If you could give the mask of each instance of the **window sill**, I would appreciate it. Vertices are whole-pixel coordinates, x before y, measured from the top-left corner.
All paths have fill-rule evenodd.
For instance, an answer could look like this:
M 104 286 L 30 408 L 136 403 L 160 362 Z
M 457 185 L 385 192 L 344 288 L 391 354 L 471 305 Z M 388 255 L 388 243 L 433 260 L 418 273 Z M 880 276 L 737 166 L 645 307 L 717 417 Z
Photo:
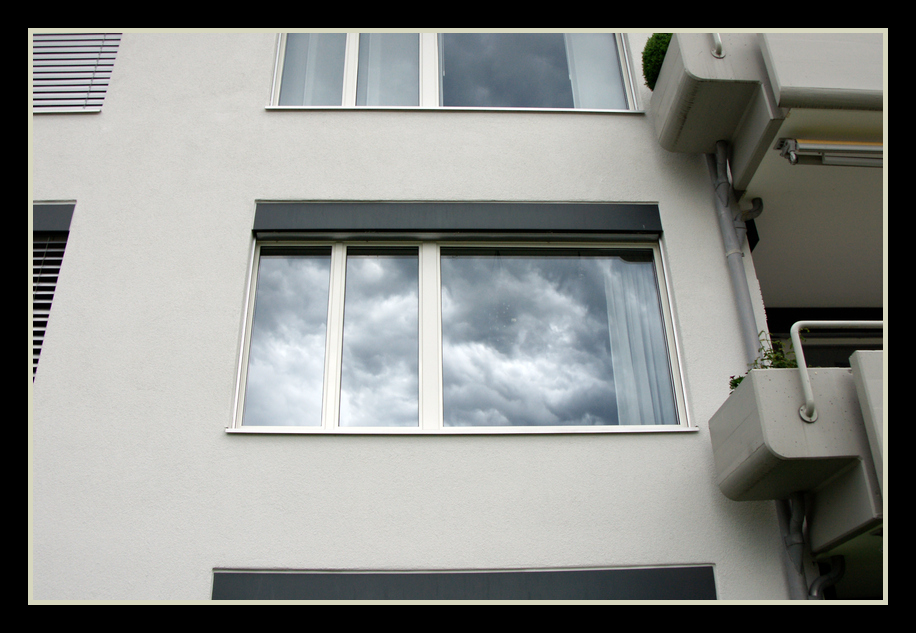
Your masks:
M 275 426 L 225 428 L 226 434 L 255 435 L 275 434 L 296 435 L 328 435 L 332 436 L 353 435 L 391 435 L 424 436 L 477 435 L 537 435 L 548 434 L 561 435 L 584 434 L 685 433 L 699 432 L 699 428 L 679 425 L 633 426 L 583 427 L 455 427 L 426 430 L 415 428 L 391 427 L 352 427 L 329 430 L 317 427 L 289 427 Z
M 645 110 L 618 109 L 614 110 L 587 109 L 551 108 L 485 107 L 460 107 L 454 106 L 450 107 L 438 106 L 431 107 L 421 106 L 290 106 L 268 105 L 264 110 L 273 111 L 420 111 L 429 112 L 436 111 L 469 112 L 473 111 L 482 112 L 502 112 L 525 113 L 533 112 L 546 113 L 612 114 L 646 114 Z

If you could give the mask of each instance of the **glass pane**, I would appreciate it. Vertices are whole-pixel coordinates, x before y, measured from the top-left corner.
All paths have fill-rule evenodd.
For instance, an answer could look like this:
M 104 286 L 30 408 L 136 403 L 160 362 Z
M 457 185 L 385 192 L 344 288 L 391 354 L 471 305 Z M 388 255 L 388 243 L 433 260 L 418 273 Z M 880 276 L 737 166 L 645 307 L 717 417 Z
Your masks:
M 446 106 L 457 106 L 543 108 L 570 108 L 574 107 L 563 34 L 483 34 L 448 33 L 439 35 L 441 74 L 441 105 Z
M 440 103 L 444 106 L 542 108 L 626 109 L 627 105 L 615 34 L 478 34 L 448 33 L 439 35 L 440 59 Z
M 419 106 L 419 34 L 368 34 L 362 33 L 359 40 L 359 59 L 357 79 L 357 105 L 382 106 Z
M 321 425 L 321 413 L 327 322 L 330 269 L 330 249 L 319 252 L 304 252 L 294 256 L 266 255 L 263 249 L 259 263 L 255 308 L 251 336 L 243 425 L 314 426 Z
M 651 251 L 640 253 L 616 251 L 505 249 L 491 250 L 443 249 L 441 258 L 444 415 L 445 426 L 543 426 L 677 423 L 664 331 Z
M 615 34 L 591 34 L 565 34 L 575 107 L 590 109 L 627 109 L 627 104 Z
M 279 101 L 279 105 L 320 105 L 340 106 L 342 102 L 346 34 L 290 33 L 287 37 Z
M 349 247 L 347 262 L 341 378 L 340 426 L 418 426 L 419 360 L 418 301 L 419 290 L 418 257 L 416 249 L 398 250 L 358 249 Z

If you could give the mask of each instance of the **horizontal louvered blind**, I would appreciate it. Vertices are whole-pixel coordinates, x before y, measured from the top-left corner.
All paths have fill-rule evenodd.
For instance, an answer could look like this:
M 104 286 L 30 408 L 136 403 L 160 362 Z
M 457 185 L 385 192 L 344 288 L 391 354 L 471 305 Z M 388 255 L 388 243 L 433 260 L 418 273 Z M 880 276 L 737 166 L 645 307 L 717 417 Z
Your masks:
M 50 311 L 67 240 L 67 233 L 55 233 L 34 232 L 33 238 L 33 380 L 36 371 Z
M 97 112 L 101 110 L 120 41 L 120 34 L 85 33 L 81 34 L 33 34 L 32 80 L 33 112 Z

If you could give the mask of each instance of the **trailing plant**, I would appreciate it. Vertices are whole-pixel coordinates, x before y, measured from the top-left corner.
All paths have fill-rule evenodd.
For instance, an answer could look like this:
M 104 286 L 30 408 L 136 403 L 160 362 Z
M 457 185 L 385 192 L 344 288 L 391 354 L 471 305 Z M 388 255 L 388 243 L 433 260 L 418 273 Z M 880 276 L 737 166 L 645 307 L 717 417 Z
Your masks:
M 671 33 L 654 33 L 648 40 L 642 54 L 643 71 L 647 86 L 653 91 L 659 75 L 672 35 Z
M 733 392 L 748 373 L 753 369 L 776 368 L 797 368 L 797 363 L 792 343 L 788 342 L 787 350 L 781 340 L 771 340 L 765 332 L 761 331 L 759 335 L 760 346 L 758 350 L 760 354 L 744 375 L 740 376 L 731 376 L 729 384 Z

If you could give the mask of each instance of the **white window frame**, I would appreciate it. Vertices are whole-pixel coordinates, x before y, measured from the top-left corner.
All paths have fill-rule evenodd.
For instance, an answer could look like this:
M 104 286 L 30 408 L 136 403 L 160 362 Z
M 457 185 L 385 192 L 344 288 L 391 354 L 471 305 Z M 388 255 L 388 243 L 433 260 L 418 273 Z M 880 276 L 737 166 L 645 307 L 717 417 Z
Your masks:
M 636 76 L 630 55 L 627 33 L 615 33 L 626 99 L 630 106 L 626 109 L 544 108 L 470 107 L 454 107 L 440 106 L 439 57 L 438 33 L 420 33 L 419 88 L 419 106 L 356 106 L 357 77 L 359 54 L 359 33 L 347 33 L 342 105 L 338 106 L 279 106 L 280 87 L 283 71 L 287 34 L 279 33 L 277 40 L 277 52 L 268 110 L 361 109 L 376 109 L 411 110 L 422 109 L 467 110 L 579 112 L 642 112 L 634 80 Z
M 252 245 L 235 404 L 232 425 L 225 430 L 229 433 L 271 434 L 402 435 L 533 434 L 684 432 L 698 430 L 688 420 L 682 373 L 663 251 L 658 241 L 590 242 L 501 241 L 497 237 L 495 241 L 357 240 L 338 241 L 322 240 L 254 240 Z M 669 359 L 669 370 L 673 387 L 678 424 L 659 425 L 448 427 L 444 425 L 443 412 L 441 293 L 440 250 L 444 247 L 479 247 L 483 249 L 516 247 L 554 249 L 636 249 L 652 251 Z M 348 246 L 397 247 L 416 247 L 418 251 L 419 281 L 419 422 L 417 427 L 338 427 L 346 266 L 346 250 Z M 321 426 L 244 426 L 243 421 L 249 352 L 257 288 L 259 259 L 262 247 L 331 247 L 330 289 L 323 387 Z

